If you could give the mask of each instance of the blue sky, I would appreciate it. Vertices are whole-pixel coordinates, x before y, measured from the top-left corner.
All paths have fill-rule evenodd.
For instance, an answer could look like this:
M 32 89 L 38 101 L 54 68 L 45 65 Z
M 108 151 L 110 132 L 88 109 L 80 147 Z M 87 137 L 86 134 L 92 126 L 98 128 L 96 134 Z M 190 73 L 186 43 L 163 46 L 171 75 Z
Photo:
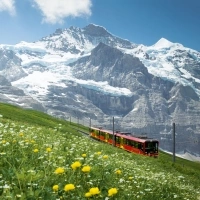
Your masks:
M 109 32 L 124 39 L 127 39 L 137 44 L 143 44 L 149 46 L 157 42 L 162 36 L 172 42 L 177 42 L 182 44 L 187 47 L 200 51 L 200 0 L 0 0 L 0 44 L 15 44 L 21 41 L 34 42 L 52 33 L 58 28 L 67 28 L 71 26 L 76 26 L 82 28 L 92 23 L 105 27 Z

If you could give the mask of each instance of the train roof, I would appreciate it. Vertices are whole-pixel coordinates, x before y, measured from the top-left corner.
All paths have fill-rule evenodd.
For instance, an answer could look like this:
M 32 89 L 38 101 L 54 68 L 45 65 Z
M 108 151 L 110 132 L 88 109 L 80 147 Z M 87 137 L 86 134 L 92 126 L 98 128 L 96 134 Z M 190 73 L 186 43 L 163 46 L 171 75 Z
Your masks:
M 116 131 L 114 133 L 116 136 L 122 137 L 127 139 L 132 140 L 143 143 L 148 141 L 151 142 L 158 142 L 158 140 L 151 138 L 149 138 L 145 136 L 135 136 L 130 133 L 126 132 L 128 133 L 124 132 Z M 113 134 L 113 132 L 112 130 L 108 130 L 104 129 L 101 127 L 90 127 L 93 129 L 97 130 L 101 130 L 103 132 L 110 133 L 108 134 Z

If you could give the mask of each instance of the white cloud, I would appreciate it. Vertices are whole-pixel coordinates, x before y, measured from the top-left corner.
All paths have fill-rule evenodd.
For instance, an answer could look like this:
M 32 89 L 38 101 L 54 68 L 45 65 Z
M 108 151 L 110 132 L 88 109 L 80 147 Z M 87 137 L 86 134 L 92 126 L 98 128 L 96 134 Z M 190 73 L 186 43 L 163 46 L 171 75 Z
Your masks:
M 16 14 L 15 13 L 15 7 L 14 3 L 15 5 L 15 0 L 0 0 L 0 13 L 2 11 L 6 11 L 10 13 L 12 15 Z
M 91 7 L 92 5 L 91 0 L 33 0 L 36 4 L 37 8 L 42 11 L 43 17 L 43 22 L 55 24 L 56 23 L 62 23 L 65 17 L 73 17 L 90 16 L 91 14 Z

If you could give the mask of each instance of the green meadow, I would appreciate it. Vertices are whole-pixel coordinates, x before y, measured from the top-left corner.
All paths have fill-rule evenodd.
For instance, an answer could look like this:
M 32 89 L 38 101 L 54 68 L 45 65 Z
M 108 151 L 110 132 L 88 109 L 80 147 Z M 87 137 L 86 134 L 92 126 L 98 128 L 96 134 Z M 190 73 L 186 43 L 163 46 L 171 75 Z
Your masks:
M 170 200 L 174 199 L 179 200 L 200 200 L 200 163 L 177 158 L 175 163 L 172 162 L 172 156 L 160 151 L 158 158 L 152 158 L 138 155 L 124 151 L 107 144 L 101 143 L 79 133 L 75 128 L 79 128 L 88 130 L 88 127 L 77 127 L 78 125 L 73 123 L 52 117 L 43 113 L 31 110 L 26 110 L 6 104 L 0 104 L 0 199 L 5 200 L 9 199 L 14 200 L 79 200 L 101 199 L 104 200 Z

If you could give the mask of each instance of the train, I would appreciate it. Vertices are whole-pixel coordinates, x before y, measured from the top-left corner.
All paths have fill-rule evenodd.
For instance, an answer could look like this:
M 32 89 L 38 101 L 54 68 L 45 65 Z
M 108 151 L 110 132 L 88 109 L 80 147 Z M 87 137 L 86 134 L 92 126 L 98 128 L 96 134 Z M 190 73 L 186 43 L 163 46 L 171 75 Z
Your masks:
M 146 137 L 147 136 L 134 136 L 130 133 L 123 132 L 117 131 L 112 132 L 114 131 L 104 129 L 101 127 L 90 127 L 90 137 L 91 137 L 100 141 L 110 144 L 114 146 L 125 150 L 129 152 L 133 152 L 134 153 L 148 156 L 157 158 L 158 156 L 158 151 L 159 141 L 155 139 Z

